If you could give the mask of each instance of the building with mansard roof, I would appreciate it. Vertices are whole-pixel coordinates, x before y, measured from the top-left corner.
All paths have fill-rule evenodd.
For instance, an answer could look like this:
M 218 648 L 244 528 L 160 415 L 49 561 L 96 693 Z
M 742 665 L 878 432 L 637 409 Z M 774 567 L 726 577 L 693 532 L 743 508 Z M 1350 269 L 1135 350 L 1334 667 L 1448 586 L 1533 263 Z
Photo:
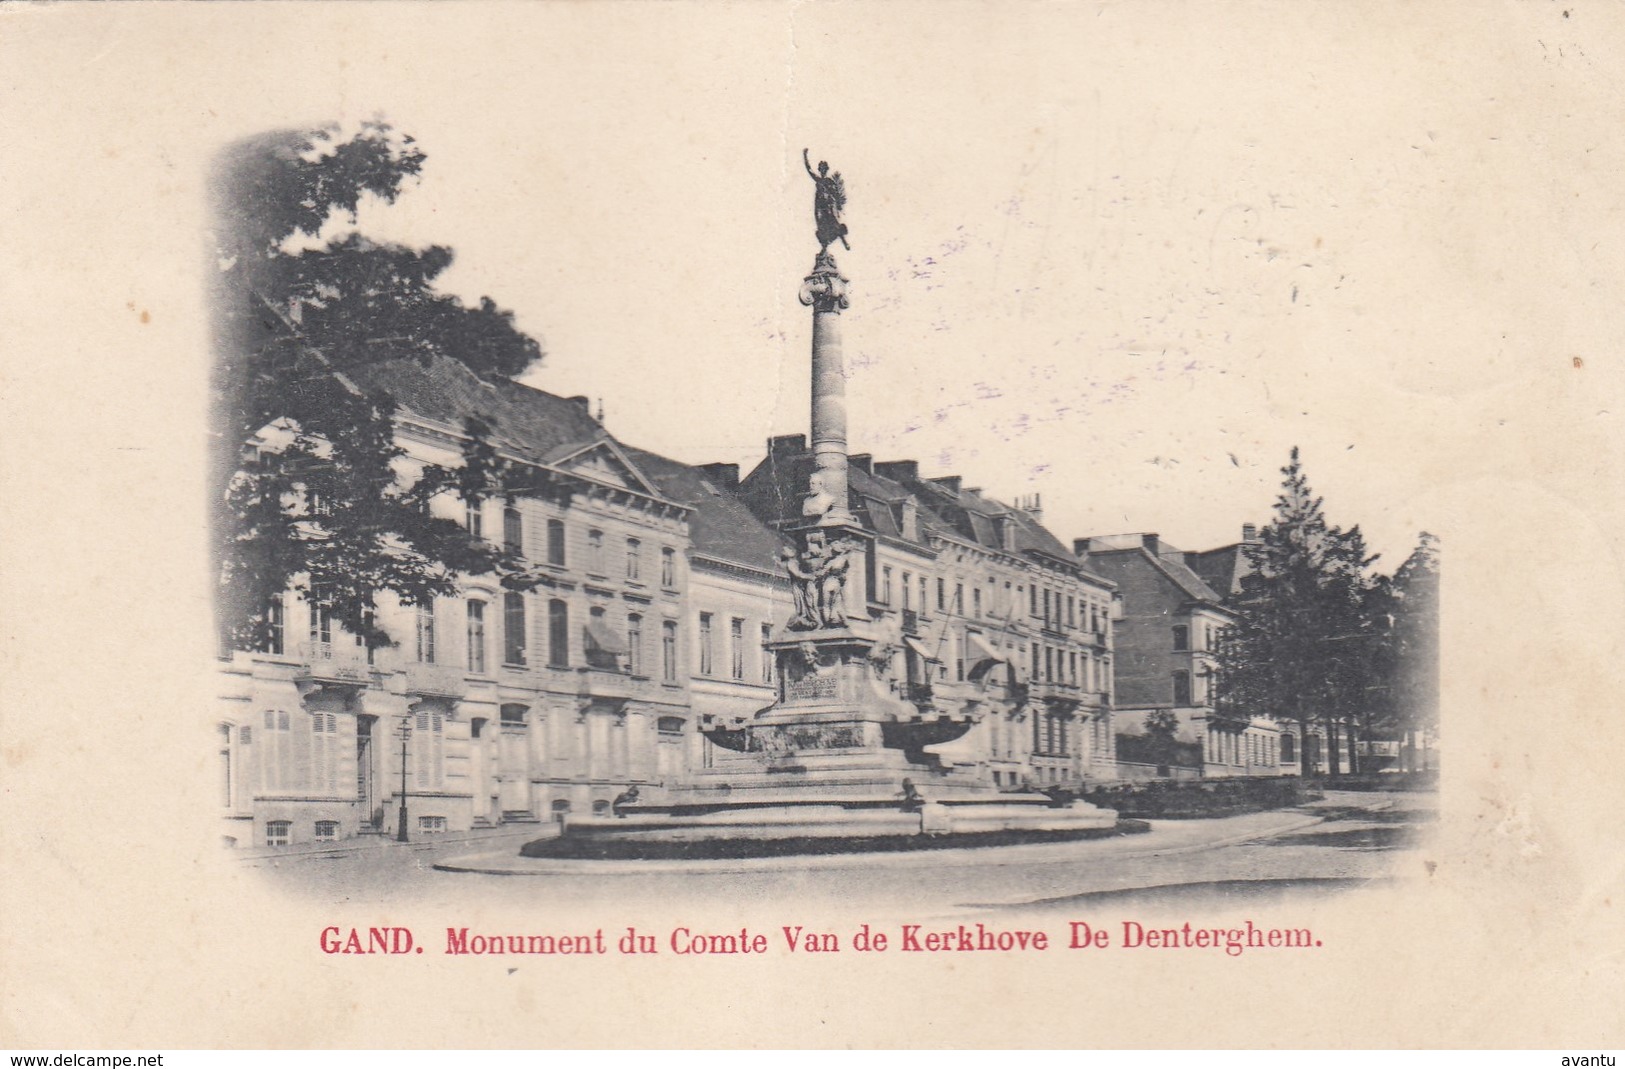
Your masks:
M 1185 553 L 1151 533 L 1078 538 L 1073 549 L 1091 568 L 1115 581 L 1122 603 L 1116 646 L 1118 754 L 1125 776 L 1146 777 L 1181 773 L 1211 777 L 1298 773 L 1295 740 L 1270 719 L 1229 717 L 1215 701 L 1216 650 L 1220 634 L 1235 618 L 1225 602 L 1238 592 L 1248 564 L 1240 544 L 1201 553 Z M 1147 719 L 1158 710 L 1170 711 L 1177 720 L 1177 740 L 1185 745 L 1173 762 L 1152 751 L 1146 735 Z
M 380 595 L 379 623 L 400 641 L 394 648 L 369 650 L 291 590 L 273 606 L 274 633 L 268 649 L 232 652 L 223 664 L 217 722 L 227 840 L 248 845 L 316 842 L 395 830 L 403 791 L 413 834 L 431 834 L 606 810 L 628 786 L 654 795 L 704 758 L 694 714 L 759 708 L 772 700 L 762 637 L 789 599 L 774 569 L 778 536 L 698 470 L 621 443 L 591 416 L 586 398 L 564 398 L 512 382 L 487 382 L 454 360 L 391 361 L 344 373 L 354 389 L 394 396 L 403 479 L 428 464 L 460 465 L 469 417 L 484 421 L 499 452 L 529 473 L 534 490 L 517 499 L 468 503 L 443 494 L 431 507 L 484 539 L 499 539 L 525 556 L 542 583 L 531 593 L 504 590 L 492 577 L 466 576 L 458 596 L 410 607 Z M 277 449 L 278 431 L 268 427 L 257 447 Z M 403 762 L 400 727 L 411 727 Z
M 876 463 L 871 456 L 853 455 L 849 462 L 849 508 L 867 535 L 861 582 L 865 611 L 886 633 L 884 674 L 895 694 L 923 708 L 978 721 L 965 737 L 933 749 L 943 763 L 999 787 L 1070 785 L 1114 778 L 1112 652 L 1114 583 L 1087 567 L 1043 526 L 1037 508 L 1015 508 L 963 485 L 957 477 L 922 478 L 915 461 Z M 738 495 L 767 526 L 782 531 L 802 521 L 802 503 L 814 465 L 804 435 L 771 438 L 767 455 L 739 484 Z

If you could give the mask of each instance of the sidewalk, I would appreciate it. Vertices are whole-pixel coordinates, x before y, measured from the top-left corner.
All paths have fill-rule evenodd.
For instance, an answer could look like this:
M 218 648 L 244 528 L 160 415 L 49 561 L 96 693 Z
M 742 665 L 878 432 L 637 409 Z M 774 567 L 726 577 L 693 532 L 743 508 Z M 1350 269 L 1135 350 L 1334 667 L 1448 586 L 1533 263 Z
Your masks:
M 394 834 L 371 834 L 329 843 L 312 843 L 284 846 L 240 846 L 231 851 L 232 859 L 247 862 L 269 860 L 303 860 L 317 858 L 336 858 L 394 851 L 423 852 L 463 844 L 478 844 L 512 840 L 517 854 L 517 844 L 557 834 L 557 825 L 550 822 L 540 822 L 475 829 L 465 832 L 438 834 L 419 834 L 404 844 L 396 841 Z
M 485 850 L 438 861 L 433 868 L 446 872 L 510 876 L 528 876 L 764 873 L 790 870 L 893 869 L 935 869 L 1005 865 L 1075 864 L 1081 859 L 1121 860 L 1192 853 L 1283 834 L 1320 824 L 1337 812 L 1349 809 L 1381 810 L 1393 806 L 1392 798 L 1329 791 L 1326 799 L 1300 807 L 1212 819 L 1151 821 L 1151 832 L 1094 840 L 979 848 L 948 848 L 886 853 L 842 853 L 742 859 L 661 860 L 567 860 L 522 858 L 515 848 Z

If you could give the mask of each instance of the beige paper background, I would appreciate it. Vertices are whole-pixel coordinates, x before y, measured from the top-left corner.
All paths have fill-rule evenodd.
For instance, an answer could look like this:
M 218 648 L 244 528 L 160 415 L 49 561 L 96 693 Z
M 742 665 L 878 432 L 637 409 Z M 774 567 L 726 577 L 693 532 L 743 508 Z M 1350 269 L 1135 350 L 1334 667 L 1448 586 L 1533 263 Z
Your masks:
M 1625 14 L 1616 5 L 1560 2 L 1514 4 L 560 4 L 8 5 L 0 13 L 3 396 L 0 714 L 0 1045 L 43 1048 L 243 1046 L 1617 1046 L 1624 1042 L 1621 826 L 1619 292 L 1625 256 L 1620 120 Z M 1145 516 L 1175 516 L 1169 539 L 1196 547 L 1231 538 L 1235 516 L 1267 509 L 1287 443 L 1314 442 L 1309 472 L 1339 521 L 1361 520 L 1395 564 L 1420 526 L 1446 539 L 1447 772 L 1434 872 L 1396 890 L 1305 900 L 1266 919 L 1314 928 L 1326 945 L 1312 956 L 1078 955 L 660 961 L 323 958 L 314 935 L 325 923 L 545 931 L 564 925 L 846 923 L 857 916 L 826 905 L 710 902 L 695 914 L 643 899 L 540 908 L 472 887 L 462 901 L 321 901 L 276 890 L 214 848 L 200 440 L 208 348 L 202 299 L 206 165 L 219 145 L 263 128 L 381 113 L 425 141 L 430 175 L 405 223 L 458 248 L 465 285 L 516 307 L 553 353 L 539 385 L 568 395 L 616 379 L 614 431 L 694 462 L 739 453 L 799 419 L 804 327 L 792 290 L 809 257 L 799 146 L 809 143 L 851 176 L 856 302 L 848 331 L 866 358 L 853 390 L 854 442 L 961 467 L 1004 497 L 1042 486 L 1058 534 L 1146 528 Z M 1161 352 L 1205 365 L 1138 408 L 1055 415 L 1054 397 L 1141 375 Z M 969 215 L 1007 198 L 1012 206 L 938 292 L 897 280 Z M 946 407 L 949 425 L 913 439 L 893 411 Z M 1068 360 L 1041 351 L 1069 315 L 1084 323 Z M 1176 484 L 1152 458 L 1177 457 L 1212 478 Z M 1005 432 L 1024 412 L 1054 416 L 1030 436 Z M 534 255 L 514 251 L 513 230 L 536 234 Z M 1061 495 L 1042 464 L 1076 472 Z

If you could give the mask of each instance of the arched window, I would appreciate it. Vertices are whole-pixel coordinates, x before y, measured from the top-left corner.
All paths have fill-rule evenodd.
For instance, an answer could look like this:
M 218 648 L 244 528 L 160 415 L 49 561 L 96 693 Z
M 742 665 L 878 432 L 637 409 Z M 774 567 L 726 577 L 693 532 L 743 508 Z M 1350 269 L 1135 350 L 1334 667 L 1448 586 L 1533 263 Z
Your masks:
M 564 600 L 554 599 L 549 602 L 548 610 L 549 626 L 549 665 L 555 667 L 568 667 L 570 661 L 569 638 L 568 605 Z
M 526 610 L 524 594 L 516 592 L 507 592 L 504 597 L 504 663 L 522 667 L 526 662 Z

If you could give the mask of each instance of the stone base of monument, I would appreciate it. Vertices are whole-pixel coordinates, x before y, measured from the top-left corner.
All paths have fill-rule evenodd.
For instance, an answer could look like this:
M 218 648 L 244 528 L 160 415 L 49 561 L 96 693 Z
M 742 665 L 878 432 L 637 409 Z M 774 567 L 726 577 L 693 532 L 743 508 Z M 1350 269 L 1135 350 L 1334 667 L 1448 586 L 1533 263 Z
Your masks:
M 948 791 L 911 810 L 904 810 L 895 795 L 883 798 L 865 790 L 816 798 L 803 787 L 782 792 L 776 797 L 764 791 L 747 802 L 683 800 L 682 804 L 624 806 L 620 817 L 570 817 L 559 837 L 527 844 L 521 853 L 537 857 L 676 858 L 772 856 L 1016 844 L 1111 835 L 1118 825 L 1117 813 L 1081 802 L 1058 806 L 1046 796 L 1031 794 L 958 794 Z

